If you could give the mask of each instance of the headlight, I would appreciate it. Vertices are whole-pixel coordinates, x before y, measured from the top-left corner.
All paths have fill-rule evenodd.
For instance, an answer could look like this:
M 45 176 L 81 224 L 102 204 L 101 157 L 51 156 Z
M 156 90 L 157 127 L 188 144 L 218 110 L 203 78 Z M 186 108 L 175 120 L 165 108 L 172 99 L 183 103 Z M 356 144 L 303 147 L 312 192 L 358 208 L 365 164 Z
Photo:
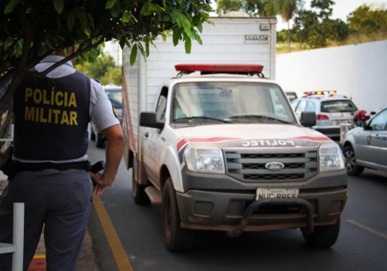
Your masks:
M 185 152 L 185 161 L 187 168 L 191 171 L 197 172 L 216 173 L 225 173 L 224 161 L 223 156 L 221 149 L 216 147 L 206 146 L 189 146 Z
M 320 164 L 320 172 L 325 172 L 330 171 L 341 170 L 345 168 L 344 165 L 344 159 L 342 153 L 342 152 L 339 146 L 333 143 L 331 144 L 325 144 L 321 145 L 319 152 Z

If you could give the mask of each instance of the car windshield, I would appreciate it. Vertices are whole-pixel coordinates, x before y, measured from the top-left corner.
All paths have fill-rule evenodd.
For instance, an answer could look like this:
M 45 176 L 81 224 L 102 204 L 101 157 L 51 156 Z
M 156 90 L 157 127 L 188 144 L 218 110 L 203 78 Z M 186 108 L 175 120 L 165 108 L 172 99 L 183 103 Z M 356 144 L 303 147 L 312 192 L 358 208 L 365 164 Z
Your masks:
M 212 121 L 216 123 L 292 123 L 296 122 L 290 106 L 285 95 L 278 85 L 271 83 L 243 82 L 191 82 L 189 83 L 180 83 L 175 86 L 174 91 L 172 122 L 178 123 L 182 123 L 186 122 L 190 123 L 207 122 Z
M 332 101 L 327 101 L 321 102 L 321 112 L 328 113 L 332 113 L 349 112 L 353 113 L 358 110 L 354 103 L 350 100 L 330 100 Z

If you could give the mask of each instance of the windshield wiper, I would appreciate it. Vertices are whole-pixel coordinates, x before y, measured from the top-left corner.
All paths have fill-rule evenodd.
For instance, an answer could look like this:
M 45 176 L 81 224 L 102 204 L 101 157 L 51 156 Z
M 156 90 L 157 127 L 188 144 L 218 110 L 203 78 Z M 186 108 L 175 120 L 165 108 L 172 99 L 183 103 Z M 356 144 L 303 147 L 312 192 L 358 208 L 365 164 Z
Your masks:
M 228 120 L 220 119 L 212 117 L 206 116 L 192 116 L 190 117 L 184 117 L 175 119 L 174 122 L 176 122 L 180 123 L 189 122 L 193 120 L 207 120 L 220 122 L 225 123 L 229 123 L 230 121 Z
M 238 115 L 230 116 L 229 119 L 233 120 L 237 119 L 238 120 L 259 120 L 274 121 L 282 123 L 286 123 L 289 124 L 290 122 L 276 118 L 265 115 L 256 115 L 250 114 L 252 115 Z

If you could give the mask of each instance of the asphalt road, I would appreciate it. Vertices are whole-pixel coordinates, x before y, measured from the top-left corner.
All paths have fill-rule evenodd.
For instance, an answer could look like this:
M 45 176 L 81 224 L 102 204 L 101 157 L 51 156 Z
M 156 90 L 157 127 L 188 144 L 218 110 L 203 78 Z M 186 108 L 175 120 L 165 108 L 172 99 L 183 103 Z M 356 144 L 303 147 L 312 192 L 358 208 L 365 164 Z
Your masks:
M 359 177 L 349 177 L 349 199 L 342 217 L 341 233 L 337 242 L 331 249 L 320 250 L 307 247 L 299 230 L 291 230 L 251 233 L 245 233 L 237 239 L 231 239 L 221 233 L 211 232 L 198 232 L 193 249 L 186 253 L 174 254 L 167 251 L 164 247 L 162 236 L 161 211 L 159 206 L 137 206 L 131 197 L 131 172 L 125 170 L 123 160 L 115 183 L 99 198 L 94 201 L 95 207 L 89 225 L 89 230 L 93 243 L 93 248 L 97 263 L 101 271 L 123 270 L 128 271 L 193 270 L 210 271 L 245 270 L 298 270 L 312 270 L 317 271 L 322 270 L 383 271 L 387 270 L 387 174 L 382 174 L 367 170 Z M 104 155 L 103 149 L 95 149 L 92 141 L 89 154 L 92 161 L 103 159 Z

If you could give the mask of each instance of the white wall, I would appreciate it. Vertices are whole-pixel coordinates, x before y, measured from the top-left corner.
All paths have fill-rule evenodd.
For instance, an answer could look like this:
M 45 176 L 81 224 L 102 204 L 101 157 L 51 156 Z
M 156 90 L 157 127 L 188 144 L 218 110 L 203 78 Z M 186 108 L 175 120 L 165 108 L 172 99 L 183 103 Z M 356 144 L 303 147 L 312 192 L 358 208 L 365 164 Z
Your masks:
M 387 40 L 375 42 L 365 43 L 353 45 L 328 48 L 304 51 L 285 54 L 278 54 L 276 60 L 276 79 L 285 90 L 296 91 L 299 96 L 305 91 L 312 90 L 329 90 L 334 89 L 339 93 L 345 95 L 350 96 L 358 107 L 369 111 L 377 111 L 383 107 L 387 106 Z

